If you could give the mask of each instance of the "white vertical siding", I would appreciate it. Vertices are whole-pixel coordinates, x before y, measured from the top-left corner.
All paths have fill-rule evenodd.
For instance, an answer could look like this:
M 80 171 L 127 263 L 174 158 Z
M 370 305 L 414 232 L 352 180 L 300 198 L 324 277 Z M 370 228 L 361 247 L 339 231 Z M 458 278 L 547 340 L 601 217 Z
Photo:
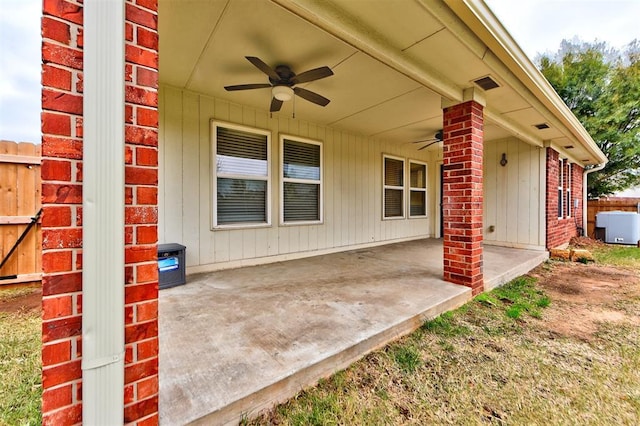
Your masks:
M 187 246 L 186 260 L 191 272 L 261 262 L 268 258 L 281 259 L 303 253 L 324 252 L 367 244 L 433 235 L 435 216 L 433 197 L 436 193 L 433 178 L 428 181 L 428 218 L 382 221 L 382 157 L 383 153 L 426 162 L 431 169 L 430 176 L 434 176 L 435 165 L 431 161 L 432 154 L 426 151 L 419 151 L 411 144 L 398 145 L 347 133 L 339 130 L 285 117 L 270 118 L 268 113 L 217 99 L 167 86 L 160 88 L 160 179 L 159 198 L 160 220 L 159 234 L 160 242 L 178 242 Z M 225 121 L 272 131 L 271 145 L 271 205 L 272 227 L 248 229 L 211 230 L 211 146 L 210 119 Z M 278 138 L 279 132 L 322 141 L 324 157 L 323 171 L 324 219 L 322 224 L 295 226 L 278 226 L 280 217 Z
M 484 239 L 486 243 L 528 248 L 539 248 L 545 245 L 544 234 L 539 231 L 544 227 L 544 188 L 540 186 L 544 184 L 544 150 L 513 138 L 508 138 L 485 143 L 484 152 Z M 503 167 L 499 163 L 504 152 L 509 163 Z M 494 232 L 489 231 L 490 226 L 494 226 Z

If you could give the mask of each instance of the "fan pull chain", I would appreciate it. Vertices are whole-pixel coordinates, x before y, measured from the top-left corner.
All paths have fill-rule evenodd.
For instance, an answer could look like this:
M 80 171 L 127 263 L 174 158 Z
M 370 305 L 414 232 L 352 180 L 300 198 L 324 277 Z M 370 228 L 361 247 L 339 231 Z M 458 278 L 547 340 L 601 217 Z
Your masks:
M 295 119 L 295 113 L 296 101 L 296 97 L 294 94 L 293 99 L 292 119 Z

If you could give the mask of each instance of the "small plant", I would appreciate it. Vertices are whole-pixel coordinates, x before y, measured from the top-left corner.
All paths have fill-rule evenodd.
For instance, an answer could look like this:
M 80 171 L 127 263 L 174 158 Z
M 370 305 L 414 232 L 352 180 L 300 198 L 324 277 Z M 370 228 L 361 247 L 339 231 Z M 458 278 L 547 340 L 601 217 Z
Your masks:
M 476 297 L 475 300 L 481 303 L 486 305 L 495 306 L 499 305 L 499 301 L 487 293 L 482 293 Z
M 520 305 L 513 305 L 506 310 L 506 315 L 510 318 L 515 319 L 519 319 L 521 316 L 523 309 L 524 308 Z
M 420 354 L 418 350 L 411 346 L 401 345 L 396 348 L 393 353 L 393 358 L 400 368 L 400 369 L 406 373 L 410 373 L 415 371 L 419 366 L 421 362 Z
M 541 308 L 545 308 L 549 307 L 551 303 L 551 300 L 547 295 L 543 296 L 536 302 L 536 306 Z
M 296 401 L 296 405 L 301 405 L 294 412 L 290 413 L 290 420 L 292 425 L 311 425 L 318 426 L 330 424 L 337 424 L 338 415 L 341 409 L 338 399 L 335 393 L 323 394 L 318 395 L 317 393 L 304 391 Z
M 443 336 L 455 336 L 469 334 L 470 331 L 467 327 L 455 324 L 454 319 L 454 311 L 449 311 L 431 320 L 425 322 L 422 327 L 423 330 Z
M 549 306 L 551 302 L 549 297 L 535 287 L 536 279 L 528 276 L 523 276 L 515 279 L 504 286 L 492 291 L 486 298 L 491 298 L 493 294 L 497 300 L 502 301 L 506 306 L 505 313 L 507 317 L 514 319 L 520 319 L 524 313 L 536 318 L 541 318 L 540 308 L 545 308 Z

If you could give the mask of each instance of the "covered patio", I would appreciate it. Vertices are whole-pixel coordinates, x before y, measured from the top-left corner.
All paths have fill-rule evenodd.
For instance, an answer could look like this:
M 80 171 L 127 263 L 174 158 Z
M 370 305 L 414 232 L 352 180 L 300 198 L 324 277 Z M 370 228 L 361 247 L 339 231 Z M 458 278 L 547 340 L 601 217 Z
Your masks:
M 159 324 L 160 350 L 160 424 L 217 424 L 236 423 L 244 415 L 252 415 L 276 402 L 284 400 L 323 377 L 345 367 L 365 354 L 419 327 L 423 321 L 460 306 L 471 298 L 471 289 L 443 281 L 443 258 L 442 241 L 437 239 L 422 239 L 412 241 L 271 264 L 189 276 L 186 285 L 160 291 Z M 484 286 L 489 289 L 527 272 L 547 258 L 548 252 L 484 245 Z

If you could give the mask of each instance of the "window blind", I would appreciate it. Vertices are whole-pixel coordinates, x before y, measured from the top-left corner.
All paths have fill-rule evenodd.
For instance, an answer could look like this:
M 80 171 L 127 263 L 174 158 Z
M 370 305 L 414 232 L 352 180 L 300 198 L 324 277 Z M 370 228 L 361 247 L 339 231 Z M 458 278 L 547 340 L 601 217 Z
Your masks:
M 285 222 L 294 221 L 315 221 L 319 220 L 319 185 L 315 184 L 306 184 L 300 183 L 284 182 L 284 202 L 285 206 L 284 213 L 284 218 Z
M 307 221 L 320 221 L 321 173 L 321 148 L 319 144 L 283 139 L 283 148 L 282 170 L 283 176 L 283 197 L 282 201 L 284 222 Z
M 221 126 L 216 126 L 216 220 L 218 225 L 250 223 L 267 223 L 268 165 L 268 135 Z
M 266 181 L 221 178 L 217 178 L 217 214 L 218 224 L 228 224 L 250 222 L 266 222 Z
M 385 217 L 403 217 L 403 208 L 402 203 L 403 197 L 402 190 L 400 190 L 385 188 Z
M 390 186 L 403 186 L 403 161 L 390 158 L 385 158 L 385 185 Z
M 384 217 L 388 218 L 395 217 L 404 217 L 404 161 L 392 158 L 384 157 Z

